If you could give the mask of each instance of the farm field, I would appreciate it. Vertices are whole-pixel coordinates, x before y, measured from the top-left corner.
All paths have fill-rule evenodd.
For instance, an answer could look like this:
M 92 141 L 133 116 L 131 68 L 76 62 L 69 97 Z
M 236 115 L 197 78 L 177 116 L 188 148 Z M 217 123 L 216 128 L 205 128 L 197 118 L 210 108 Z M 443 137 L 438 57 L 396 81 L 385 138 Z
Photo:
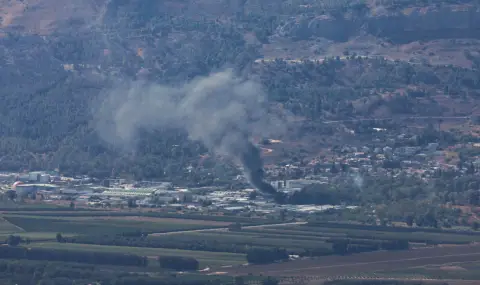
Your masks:
M 260 225 L 274 223 L 276 223 L 267 219 L 255 217 L 230 216 L 220 215 L 213 215 L 198 213 L 166 212 L 138 210 L 122 210 L 122 211 L 91 209 L 93 210 L 78 209 L 74 210 L 67 208 L 60 208 L 56 210 L 47 209 L 43 210 L 36 208 L 28 210 L 30 208 L 20 208 L 12 210 L 0 209 L 0 215 L 16 216 L 45 217 L 57 218 L 82 217 L 88 218 L 97 217 L 121 217 L 119 218 L 134 217 L 139 218 L 141 217 L 146 219 L 151 218 L 161 218 L 176 219 L 192 221 L 203 221 L 204 223 L 208 221 L 231 224 L 232 223 L 240 223 L 243 225 Z
M 287 276 L 312 275 L 321 277 L 342 276 L 369 276 L 373 273 L 400 276 L 435 276 L 437 272 L 429 267 L 427 271 L 422 267 L 457 262 L 475 262 L 480 260 L 480 245 L 475 245 L 480 239 L 480 233 L 471 231 L 446 231 L 439 229 L 382 227 L 332 223 L 319 223 L 274 225 L 266 223 L 260 227 L 245 227 L 235 231 L 224 230 L 220 231 L 184 232 L 191 230 L 227 228 L 232 222 L 224 220 L 216 220 L 217 216 L 205 216 L 204 221 L 197 216 L 192 219 L 183 219 L 178 216 L 164 217 L 145 215 L 135 212 L 118 212 L 113 215 L 105 211 L 99 212 L 67 211 L 61 213 L 53 211 L 19 212 L 3 214 L 4 220 L 0 220 L 0 238 L 6 239 L 12 232 L 32 241 L 26 246 L 35 248 L 64 249 L 101 252 L 119 252 L 139 255 L 151 258 L 161 255 L 171 255 L 197 258 L 203 268 L 209 267 L 216 271 L 225 271 L 231 275 L 258 275 Z M 246 263 L 246 254 L 250 248 L 286 249 L 288 253 L 313 258 L 266 265 L 238 266 Z M 342 243 L 371 252 L 358 253 L 342 256 L 334 246 Z M 385 244 L 394 244 L 398 241 L 419 247 L 411 250 L 381 250 Z M 70 238 L 64 244 L 56 241 L 56 233 L 61 233 L 64 238 Z M 128 234 L 137 232 L 156 233 L 144 237 Z M 412 267 L 423 268 L 421 272 L 410 272 Z M 444 275 L 451 278 L 464 274 L 460 271 L 456 274 Z M 161 235 L 169 232 L 178 232 L 173 235 Z M 232 221 L 236 217 L 227 217 Z M 391 268 L 395 268 L 396 272 L 391 272 Z M 432 247 L 433 243 L 441 246 Z M 465 277 L 474 278 L 471 274 Z
M 359 279 L 350 279 L 351 282 L 357 281 L 358 282 L 360 281 L 367 282 L 371 280 L 373 282 L 382 280 L 383 281 L 389 281 L 391 285 L 400 284 L 404 284 L 406 283 L 393 283 L 396 282 L 411 282 L 406 284 L 412 285 L 419 284 L 418 282 L 422 282 L 421 284 L 430 285 L 445 285 L 443 284 L 452 285 L 478 285 L 478 280 L 450 280 L 440 279 L 442 280 L 434 279 L 412 278 L 405 279 L 399 278 L 384 278 L 386 279 L 378 278 L 361 278 Z M 313 280 L 304 284 L 313 285 L 334 285 L 327 281 L 323 280 Z M 283 283 L 279 283 L 284 285 L 289 284 L 298 284 L 293 282 L 288 283 L 287 281 Z M 378 283 L 360 283 L 362 285 L 372 284 L 373 285 Z M 350 285 L 357 285 L 358 283 L 353 283 Z
M 105 246 L 95 245 L 73 244 L 69 244 L 54 242 L 31 243 L 29 247 L 35 248 L 65 249 L 100 252 L 118 252 L 146 256 L 152 258 L 162 255 L 169 255 L 189 257 L 195 258 L 199 261 L 202 268 L 214 266 L 220 266 L 239 265 L 245 263 L 245 255 L 241 254 L 225 253 L 219 253 L 200 251 L 178 250 L 173 249 L 153 248 L 128 247 L 118 246 Z
M 164 218 L 138 217 L 54 217 L 21 215 L 5 215 L 4 218 L 9 222 L 23 229 L 28 232 L 44 232 L 98 235 L 99 234 L 118 234 L 139 231 L 150 233 L 200 229 L 206 228 L 225 227 L 230 223 L 223 222 Z
M 5 234 L 13 233 L 18 232 L 22 232 L 23 230 L 23 229 L 11 223 L 3 218 L 0 218 L 0 235 Z
M 175 241 L 186 245 L 191 244 L 195 245 L 198 242 L 214 244 L 219 246 L 222 245 L 229 247 L 235 246 L 238 250 L 243 250 L 247 247 L 266 247 L 271 248 L 273 247 L 284 248 L 293 253 L 298 253 L 303 252 L 306 250 L 313 250 L 322 251 L 326 254 L 332 254 L 332 245 L 320 239 L 304 239 L 301 237 L 287 237 L 280 235 L 276 235 L 246 232 L 242 230 L 233 232 L 229 231 L 195 232 L 184 233 L 175 235 L 171 237 L 165 236 L 149 236 L 147 239 L 160 243 L 164 242 L 165 243 Z
M 236 275 L 259 274 L 275 276 L 317 276 L 326 277 L 365 274 L 372 274 L 381 271 L 391 271 L 393 267 L 398 270 L 421 266 L 434 265 L 439 265 L 458 262 L 475 262 L 480 260 L 480 245 L 469 245 L 467 246 L 437 247 L 395 252 L 393 251 L 384 251 L 356 254 L 348 256 L 327 256 L 314 259 L 304 260 L 300 260 L 283 263 L 264 265 L 260 265 L 238 268 L 232 268 L 228 270 L 228 274 Z
M 480 259 L 472 262 L 455 262 L 439 265 L 430 265 L 411 268 L 403 269 L 396 269 L 388 271 L 383 272 L 379 272 L 377 275 L 381 277 L 404 276 L 414 276 L 426 278 L 447 279 L 452 280 L 457 279 L 479 280 L 477 284 L 480 284 Z
M 27 238 L 32 242 L 38 241 L 42 241 L 55 240 L 56 238 L 56 233 L 48 232 L 26 232 L 14 231 L 12 232 L 4 233 L 0 233 L 0 240 L 5 240 L 7 239 L 9 235 L 18 235 L 25 239 L 27 239 Z M 66 237 L 72 237 L 75 235 L 73 234 L 64 234 L 61 236 Z
M 314 236 L 323 238 L 328 237 L 341 237 L 353 239 L 364 239 L 391 240 L 406 239 L 412 242 L 423 242 L 453 244 L 459 244 L 480 241 L 480 233 L 474 232 L 458 232 L 427 229 L 415 228 L 411 229 L 407 228 L 380 228 L 370 227 L 370 229 L 359 227 L 349 227 L 349 225 L 333 224 L 330 226 L 316 226 L 308 225 L 291 225 L 283 227 L 272 227 L 259 231 L 255 229 L 248 229 L 247 232 L 254 232 L 269 233 L 277 235 Z
M 177 234 L 173 237 L 152 235 L 146 239 L 166 247 L 183 248 L 205 250 L 221 250 L 232 252 L 244 252 L 246 247 L 253 247 L 284 248 L 292 254 L 311 256 L 331 255 L 335 254 L 333 247 L 335 243 L 344 242 L 354 246 L 364 246 L 365 251 L 371 251 L 384 243 L 401 241 L 410 243 L 412 247 L 427 247 L 435 244 L 448 245 L 468 244 L 480 241 L 480 234 L 476 232 L 444 231 L 438 229 L 404 228 L 358 227 L 358 225 L 346 225 L 335 224 L 331 226 L 293 225 L 271 226 L 259 228 L 243 228 L 239 231 L 218 231 L 190 232 Z

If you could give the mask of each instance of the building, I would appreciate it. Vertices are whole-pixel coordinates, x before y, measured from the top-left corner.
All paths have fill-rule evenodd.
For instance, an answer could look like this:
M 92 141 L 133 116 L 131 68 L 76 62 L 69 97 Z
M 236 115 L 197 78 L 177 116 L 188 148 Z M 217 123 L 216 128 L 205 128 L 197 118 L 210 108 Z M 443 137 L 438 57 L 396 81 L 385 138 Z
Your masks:
M 102 196 L 111 197 L 126 197 L 133 198 L 148 197 L 153 196 L 154 191 L 153 189 L 145 188 L 134 188 L 130 189 L 118 188 L 113 188 L 102 192 L 100 195 Z
M 48 191 L 52 191 L 56 190 L 59 186 L 48 184 L 31 184 L 15 183 L 14 186 L 15 190 L 19 196 L 26 195 L 33 193 L 35 193 L 42 190 Z
M 178 189 L 176 194 L 175 195 L 179 202 L 186 202 L 188 203 L 193 201 L 193 195 L 189 190 L 185 189 Z
M 297 179 L 295 180 L 271 181 L 271 185 L 274 187 L 278 190 L 297 190 L 309 185 L 316 184 L 323 184 L 326 182 L 318 180 L 302 179 Z

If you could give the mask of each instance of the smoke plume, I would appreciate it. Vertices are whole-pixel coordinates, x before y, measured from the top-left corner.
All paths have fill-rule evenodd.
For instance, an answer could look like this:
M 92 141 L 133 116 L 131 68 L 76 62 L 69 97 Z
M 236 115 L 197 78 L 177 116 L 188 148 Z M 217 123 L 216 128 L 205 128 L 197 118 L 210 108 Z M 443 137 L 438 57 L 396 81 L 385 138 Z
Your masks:
M 268 113 L 266 109 L 266 96 L 260 84 L 253 80 L 247 80 L 236 77 L 230 69 L 206 77 L 198 78 L 181 86 L 176 87 L 164 86 L 147 82 L 138 81 L 117 83 L 103 94 L 101 103 L 97 106 L 94 117 L 98 132 L 107 142 L 132 146 L 135 136 L 140 129 L 151 130 L 162 129 L 167 127 L 181 128 L 187 131 L 190 139 L 200 141 L 207 147 L 218 154 L 230 156 L 242 164 L 245 174 L 253 186 L 265 193 L 273 194 L 277 191 L 269 184 L 264 181 L 263 163 L 261 158 L 260 151 L 251 141 L 252 136 L 264 137 L 277 133 L 282 129 L 281 119 Z
M 364 180 L 362 176 L 358 173 L 356 173 L 352 175 L 353 183 L 355 186 L 361 189 L 363 186 Z

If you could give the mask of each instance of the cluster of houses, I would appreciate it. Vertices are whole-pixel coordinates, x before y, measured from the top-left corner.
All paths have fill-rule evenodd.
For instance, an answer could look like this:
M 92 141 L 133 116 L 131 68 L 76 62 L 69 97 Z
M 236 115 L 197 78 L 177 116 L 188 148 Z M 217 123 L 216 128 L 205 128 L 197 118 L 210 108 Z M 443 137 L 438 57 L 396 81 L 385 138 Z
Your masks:
M 176 211 L 180 210 L 218 212 L 235 214 L 242 213 L 255 213 L 259 215 L 274 214 L 284 210 L 301 213 L 320 211 L 336 206 L 314 206 L 278 205 L 272 202 L 270 197 L 264 197 L 258 194 L 252 199 L 252 192 L 257 192 L 253 189 L 228 190 L 217 187 L 205 187 L 188 189 L 176 187 L 171 182 L 160 182 L 144 181 L 131 183 L 122 179 L 111 179 L 99 182 L 87 177 L 64 178 L 53 173 L 41 172 L 33 172 L 21 174 L 0 174 L 0 180 L 4 181 L 3 192 L 15 192 L 16 199 L 31 203 L 58 203 L 69 204 L 75 207 L 120 208 L 135 207 L 150 208 L 150 210 L 169 210 Z M 272 185 L 281 191 L 288 192 L 296 191 L 307 185 L 318 183 L 326 183 L 326 180 L 294 179 L 295 180 L 272 181 Z
M 99 181 L 86 176 L 74 177 L 63 177 L 57 172 L 29 172 L 27 173 L 0 173 L 0 181 L 4 182 L 0 188 L 5 193 L 14 192 L 17 199 L 55 203 L 62 201 L 76 206 L 89 207 L 137 207 L 183 209 L 195 211 L 211 211 L 272 213 L 287 209 L 294 212 L 313 212 L 336 206 L 310 206 L 278 205 L 272 202 L 270 197 L 259 195 L 253 195 L 254 189 L 230 190 L 219 187 L 192 188 L 188 189 L 177 187 L 170 182 L 142 181 L 133 182 L 122 179 L 111 179 Z M 375 140 L 369 145 L 345 145 L 334 149 L 329 153 L 307 161 L 297 161 L 289 164 L 268 166 L 266 170 L 272 186 L 280 191 L 291 193 L 312 184 L 322 184 L 331 183 L 338 174 L 344 172 L 379 174 L 403 172 L 410 175 L 415 175 L 427 179 L 439 170 L 457 170 L 457 174 L 469 171 L 476 172 L 480 164 L 480 144 L 466 143 L 443 147 L 436 143 L 431 143 L 421 146 L 407 143 L 417 138 L 404 135 L 400 135 L 378 144 Z M 463 156 L 467 161 L 462 160 L 460 153 L 465 151 L 469 154 Z M 462 164 L 468 166 L 466 171 Z

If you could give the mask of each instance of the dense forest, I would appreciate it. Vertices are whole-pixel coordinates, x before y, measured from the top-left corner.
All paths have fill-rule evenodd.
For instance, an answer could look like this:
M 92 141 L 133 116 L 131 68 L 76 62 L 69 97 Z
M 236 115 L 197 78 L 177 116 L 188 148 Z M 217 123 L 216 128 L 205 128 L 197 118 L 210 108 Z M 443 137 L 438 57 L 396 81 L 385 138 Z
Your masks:
M 11 32 L 0 40 L 3 47 L 0 55 L 4 63 L 0 69 L 2 88 L 0 92 L 1 104 L 0 144 L 1 170 L 44 169 L 58 169 L 67 175 L 84 174 L 103 177 L 112 175 L 139 178 L 167 178 L 186 183 L 200 185 L 214 183 L 213 178 L 200 171 L 193 173 L 186 171 L 186 167 L 198 165 L 199 155 L 208 152 L 201 144 L 189 141 L 182 130 L 168 129 L 139 135 L 135 150 L 123 151 L 113 148 L 100 139 L 92 115 L 102 90 L 110 85 L 114 78 L 139 78 L 164 84 L 175 85 L 226 67 L 232 67 L 242 76 L 257 77 L 267 91 L 272 106 L 280 106 L 298 118 L 306 119 L 291 136 L 291 141 L 312 133 L 312 122 L 318 135 L 328 135 L 336 131 L 330 126 L 315 124 L 327 119 L 343 119 L 385 112 L 389 115 L 406 115 L 433 116 L 454 112 L 438 102 L 435 94 L 440 90 L 459 100 L 474 100 L 480 93 L 479 70 L 448 66 L 421 65 L 384 59 L 347 55 L 347 60 L 334 57 L 313 61 L 305 60 L 294 64 L 280 59 L 272 62 L 254 63 L 261 55 L 262 42 L 267 42 L 282 22 L 280 15 L 302 13 L 298 7 L 268 4 L 243 12 L 239 3 L 232 3 L 219 13 L 229 16 L 229 21 L 220 21 L 216 10 L 208 5 L 198 17 L 196 9 L 185 3 L 174 9 L 165 1 L 110 1 L 100 26 L 94 29 L 75 28 L 79 23 L 58 30 L 46 37 Z M 236 174 L 237 170 L 229 164 L 210 160 L 203 165 L 207 168 L 220 167 L 228 176 Z M 361 6 L 344 6 L 340 4 L 324 10 L 329 13 L 337 9 L 362 11 Z M 417 86 L 404 96 L 394 91 L 406 86 Z M 249 41 L 245 34 L 254 34 L 255 41 Z M 65 64 L 74 64 L 74 71 L 65 68 Z

